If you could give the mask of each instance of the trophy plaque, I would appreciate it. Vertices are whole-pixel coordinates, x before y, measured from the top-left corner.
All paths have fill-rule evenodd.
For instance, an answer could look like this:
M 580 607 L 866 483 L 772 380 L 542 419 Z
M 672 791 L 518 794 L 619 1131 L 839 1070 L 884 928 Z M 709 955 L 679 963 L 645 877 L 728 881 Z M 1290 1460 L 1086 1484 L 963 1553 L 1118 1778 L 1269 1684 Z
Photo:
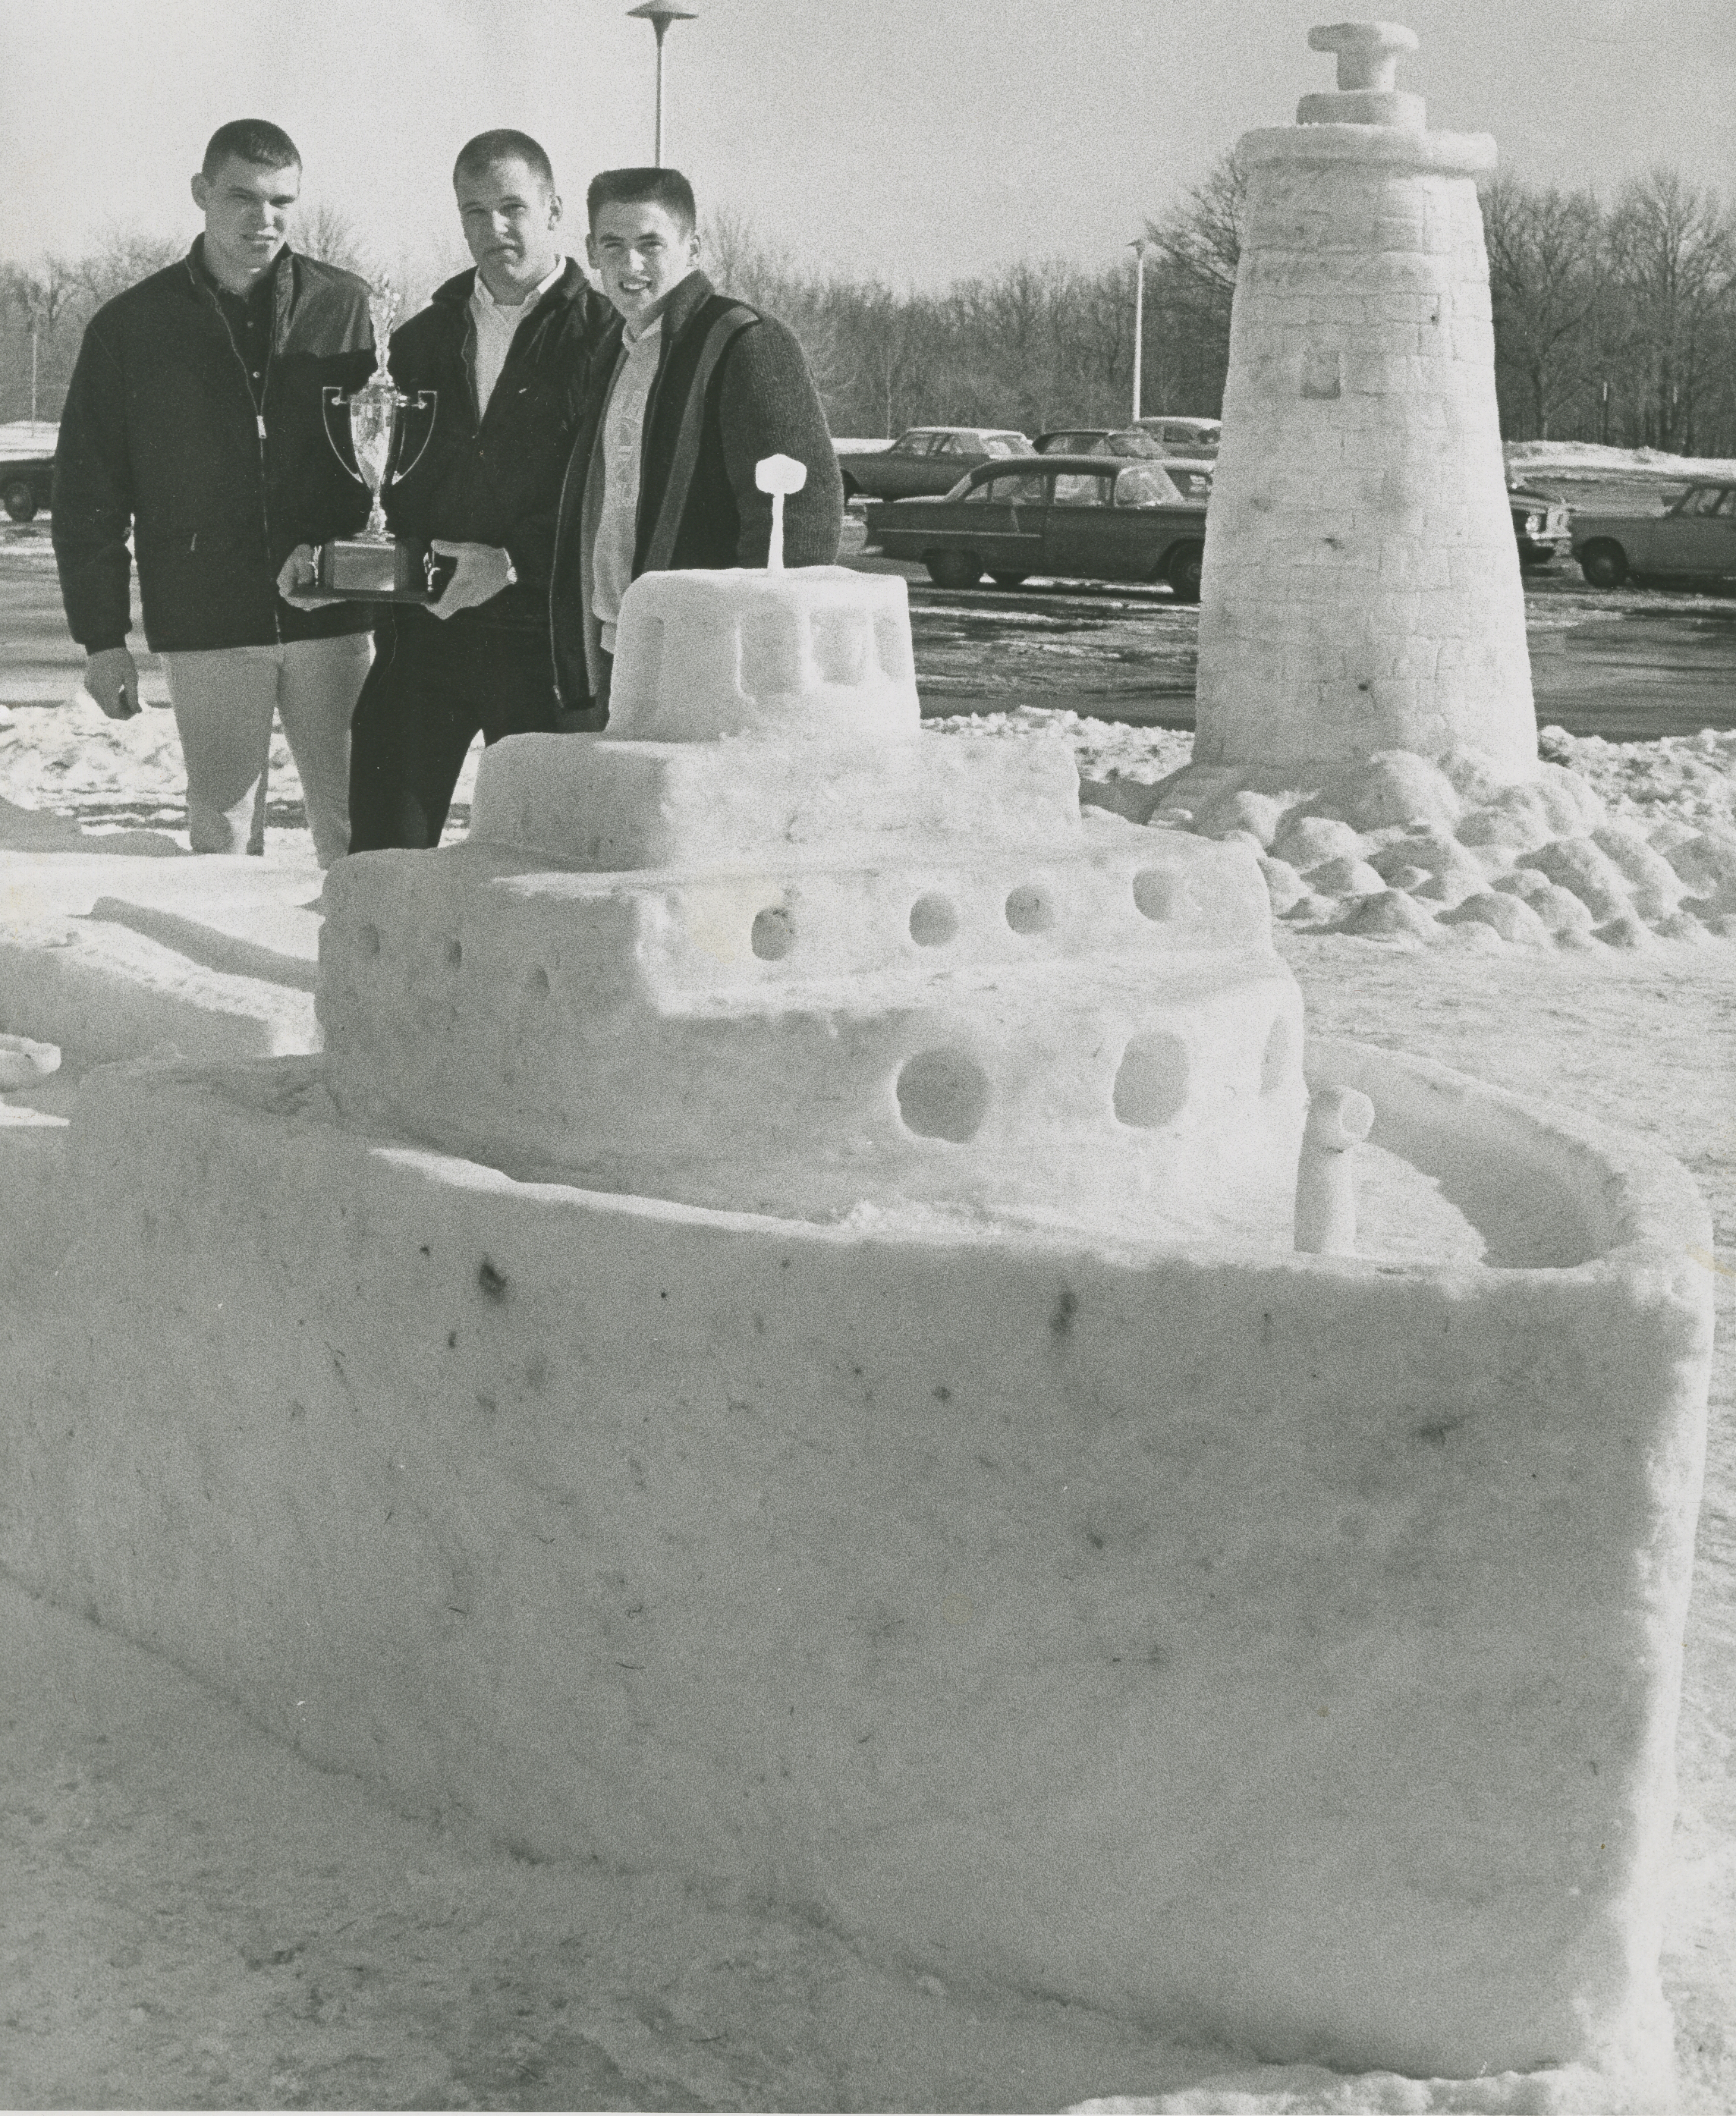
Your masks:
M 389 283 L 383 283 L 368 298 L 376 355 L 375 370 L 367 382 L 346 398 L 337 387 L 322 390 L 322 410 L 327 435 L 340 462 L 370 492 L 372 500 L 367 522 L 357 536 L 329 539 L 320 549 L 311 594 L 324 598 L 428 603 L 438 599 L 451 562 L 440 560 L 426 547 L 394 537 L 387 525 L 383 499 L 389 488 L 413 471 L 431 439 L 438 393 L 424 390 L 410 398 L 397 388 L 386 363 L 396 301 Z M 426 414 L 428 422 L 419 447 L 408 467 L 397 467 L 405 444 L 406 414 Z M 347 411 L 352 467 L 334 431 L 333 412 Z

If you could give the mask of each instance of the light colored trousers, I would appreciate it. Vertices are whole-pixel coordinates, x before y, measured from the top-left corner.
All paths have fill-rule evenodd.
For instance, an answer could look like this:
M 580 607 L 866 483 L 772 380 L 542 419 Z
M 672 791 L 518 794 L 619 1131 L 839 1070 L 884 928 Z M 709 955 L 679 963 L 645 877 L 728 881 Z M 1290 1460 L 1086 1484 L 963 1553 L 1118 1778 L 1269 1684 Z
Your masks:
M 352 711 L 372 656 L 369 635 L 359 633 L 276 645 L 166 653 L 163 658 L 186 770 L 190 842 L 195 853 L 263 852 L 273 717 L 279 715 L 302 782 L 308 822 L 319 864 L 327 867 L 348 850 L 349 733 Z

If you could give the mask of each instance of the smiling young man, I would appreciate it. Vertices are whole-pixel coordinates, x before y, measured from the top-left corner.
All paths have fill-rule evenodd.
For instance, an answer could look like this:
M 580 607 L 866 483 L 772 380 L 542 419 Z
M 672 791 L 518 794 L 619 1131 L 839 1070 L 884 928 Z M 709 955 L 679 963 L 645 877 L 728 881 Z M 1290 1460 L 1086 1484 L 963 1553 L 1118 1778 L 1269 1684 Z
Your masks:
M 823 410 L 800 346 L 786 327 L 715 291 L 702 270 L 693 194 L 685 177 L 670 168 L 605 171 L 588 186 L 588 254 L 617 318 L 599 347 L 562 494 L 553 566 L 551 628 L 565 724 L 597 727 L 606 723 L 617 613 L 627 585 L 642 571 L 764 565 L 769 546 L 771 504 L 754 479 L 758 462 L 777 453 L 804 462 L 808 481 L 786 504 L 785 555 L 790 565 L 831 564 L 836 554 L 844 511 L 841 480 Z
M 138 711 L 137 670 L 128 646 L 131 536 L 148 644 L 163 656 L 187 774 L 190 842 L 195 852 L 262 851 L 272 718 L 279 714 L 302 781 L 309 826 L 322 866 L 346 851 L 348 723 L 368 663 L 367 611 L 351 604 L 298 611 L 279 599 L 276 577 L 291 548 L 360 527 L 366 501 L 321 434 L 321 388 L 358 383 L 368 372 L 371 332 L 365 284 L 353 274 L 292 252 L 286 232 L 300 190 L 301 159 L 288 135 L 265 120 L 240 120 L 219 128 L 191 185 L 205 226 L 186 258 L 130 288 L 96 312 L 83 339 L 60 424 L 53 502 L 53 538 L 69 628 L 88 653 L 85 688 L 112 718 Z
M 441 286 L 427 307 L 394 334 L 389 366 L 400 389 L 435 391 L 437 401 L 426 453 L 386 497 L 390 526 L 456 562 L 451 579 L 434 605 L 392 605 L 375 635 L 375 659 L 357 708 L 352 734 L 350 798 L 352 850 L 437 844 L 465 755 L 479 729 L 489 743 L 510 734 L 555 730 L 557 711 L 548 617 L 550 568 L 561 478 L 589 373 L 591 352 L 610 320 L 609 307 L 560 246 L 561 205 L 547 155 L 532 138 L 515 131 L 494 131 L 469 141 L 453 172 L 456 204 L 475 268 Z

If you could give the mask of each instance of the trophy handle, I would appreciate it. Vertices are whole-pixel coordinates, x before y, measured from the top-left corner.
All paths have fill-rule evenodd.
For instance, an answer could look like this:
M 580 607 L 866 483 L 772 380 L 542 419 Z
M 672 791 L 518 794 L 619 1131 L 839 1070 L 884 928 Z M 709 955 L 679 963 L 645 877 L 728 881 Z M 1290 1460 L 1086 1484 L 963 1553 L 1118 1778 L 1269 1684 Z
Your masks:
M 347 402 L 340 387 L 326 385 L 320 392 L 322 422 L 328 441 L 341 466 L 348 474 L 366 485 L 366 481 L 346 458 L 334 434 L 330 421 L 330 412 L 334 407 L 342 409 Z
M 437 391 L 425 390 L 417 392 L 409 403 L 409 409 L 417 412 L 426 411 L 429 415 L 428 422 L 421 445 L 408 467 L 398 468 L 393 472 L 391 481 L 394 485 L 412 475 L 425 453 L 432 437 L 437 405 Z

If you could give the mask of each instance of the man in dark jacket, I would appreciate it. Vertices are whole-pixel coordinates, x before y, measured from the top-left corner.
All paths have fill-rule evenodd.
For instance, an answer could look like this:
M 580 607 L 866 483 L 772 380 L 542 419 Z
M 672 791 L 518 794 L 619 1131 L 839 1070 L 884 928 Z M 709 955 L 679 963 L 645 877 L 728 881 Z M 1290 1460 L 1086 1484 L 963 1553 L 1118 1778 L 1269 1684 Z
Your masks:
M 554 559 L 551 624 L 565 725 L 600 727 L 606 720 L 616 616 L 624 588 L 643 571 L 764 565 L 769 547 L 771 501 L 756 485 L 756 465 L 768 454 L 785 454 L 806 464 L 807 482 L 787 503 L 785 549 L 790 565 L 830 564 L 836 557 L 843 514 L 842 482 L 823 410 L 800 346 L 785 326 L 715 292 L 700 269 L 693 195 L 686 178 L 671 168 L 633 168 L 602 172 L 589 186 L 589 254 L 617 316 L 598 347 L 562 494 Z
M 561 207 L 546 154 L 525 134 L 495 131 L 467 144 L 453 177 L 463 228 L 477 266 L 439 288 L 429 306 L 393 335 L 389 366 L 401 390 L 435 392 L 435 425 L 426 453 L 387 499 L 393 530 L 457 561 L 451 580 L 432 607 L 394 605 L 376 636 L 375 661 L 358 704 L 352 732 L 351 806 L 352 850 L 437 844 L 465 754 L 479 729 L 489 743 L 513 733 L 555 730 L 557 716 L 548 616 L 550 567 L 559 487 L 595 344 L 609 318 L 609 308 L 558 245 Z
M 352 605 L 297 611 L 279 599 L 276 575 L 291 548 L 360 526 L 366 496 L 338 462 L 322 430 L 321 388 L 359 384 L 369 372 L 371 334 L 364 282 L 288 249 L 285 228 L 299 191 L 300 157 L 288 136 L 265 121 L 241 120 L 219 129 L 191 184 L 205 227 L 186 259 L 151 276 L 100 308 L 84 337 L 60 425 L 53 497 L 53 538 L 69 628 L 89 656 L 85 688 L 111 718 L 137 711 L 137 671 L 128 646 L 131 532 L 149 646 L 163 656 L 187 772 L 190 840 L 196 852 L 262 851 L 270 726 L 279 713 L 302 780 L 310 828 L 322 865 L 347 850 L 348 728 L 368 661 L 368 610 Z

